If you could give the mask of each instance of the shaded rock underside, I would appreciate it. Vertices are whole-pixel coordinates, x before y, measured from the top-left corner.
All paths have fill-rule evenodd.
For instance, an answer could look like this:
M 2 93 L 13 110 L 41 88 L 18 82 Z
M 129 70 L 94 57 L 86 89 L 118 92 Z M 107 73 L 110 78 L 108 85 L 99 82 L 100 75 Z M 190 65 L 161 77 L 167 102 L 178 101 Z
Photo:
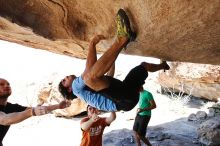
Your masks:
M 127 54 L 161 58 L 170 61 L 175 61 L 211 64 L 220 65 L 220 15 L 219 11 L 220 7 L 220 0 L 214 0 L 211 2 L 204 0 L 197 1 L 191 0 L 186 1 L 178 0 L 169 1 L 157 0 L 152 1 L 150 0 L 143 1 L 133 0 L 113 1 L 115 0 L 89 0 L 85 1 L 73 0 L 9 0 L 0 0 L 0 39 L 18 43 L 24 45 L 60 54 L 81 58 L 86 58 L 88 43 L 92 36 L 96 34 L 104 34 L 108 39 L 99 44 L 98 51 L 100 53 L 106 50 L 110 45 L 114 39 L 116 31 L 116 26 L 114 21 L 118 8 L 124 8 L 131 20 L 133 29 L 139 34 L 136 41 L 131 43 L 125 53 Z

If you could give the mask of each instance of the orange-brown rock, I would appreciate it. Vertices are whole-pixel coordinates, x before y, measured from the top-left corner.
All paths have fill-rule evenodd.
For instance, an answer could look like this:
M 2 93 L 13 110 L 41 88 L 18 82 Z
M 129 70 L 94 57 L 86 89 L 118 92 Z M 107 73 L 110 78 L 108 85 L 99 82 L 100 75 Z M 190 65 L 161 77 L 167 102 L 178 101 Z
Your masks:
M 40 88 L 38 95 L 38 105 L 48 104 L 49 105 L 53 104 L 57 104 L 61 101 L 64 100 L 62 96 L 61 95 L 58 90 L 57 85 L 54 84 L 56 83 L 51 82 L 50 83 L 45 85 Z M 67 108 L 63 109 L 61 109 L 53 111 L 53 114 L 54 112 L 56 116 L 60 116 L 71 117 L 79 114 L 85 111 L 86 111 L 87 104 L 78 98 L 75 99 L 71 101 L 71 106 Z
M 171 63 L 170 64 L 171 68 L 170 70 L 165 72 L 166 73 L 160 73 L 159 76 L 158 80 L 162 87 L 169 88 L 174 92 L 177 91 L 184 92 L 191 95 L 198 97 L 204 98 L 209 100 L 218 101 L 218 98 L 220 98 L 220 66 L 210 65 L 204 64 L 184 63 L 173 62 Z
M 220 65 L 220 15 L 219 11 L 220 7 L 220 0 L 214 0 L 210 1 L 206 0 L 174 0 L 170 1 L 158 0 L 123 0 L 119 1 L 109 0 L 46 0 L 0 0 L 0 39 L 1 39 L 57 53 L 80 58 L 85 58 L 86 56 L 89 39 L 96 34 L 104 34 L 109 40 L 99 45 L 99 51 L 102 52 L 107 49 L 111 41 L 115 34 L 116 26 L 114 21 L 118 8 L 124 8 L 127 12 L 132 22 L 133 28 L 137 31 L 138 36 L 135 42 L 131 43 L 126 51 L 127 54 L 146 56 L 161 58 L 171 61 L 175 61 L 210 64 Z

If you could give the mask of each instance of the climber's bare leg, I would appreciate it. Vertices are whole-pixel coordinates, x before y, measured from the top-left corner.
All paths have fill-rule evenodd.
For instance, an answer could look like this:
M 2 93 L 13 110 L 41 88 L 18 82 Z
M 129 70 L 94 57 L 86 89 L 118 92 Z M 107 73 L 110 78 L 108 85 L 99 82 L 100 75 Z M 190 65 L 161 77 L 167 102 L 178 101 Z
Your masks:
M 104 39 L 106 38 L 102 35 L 96 35 L 90 42 L 89 46 L 88 53 L 86 61 L 86 66 L 84 71 L 84 75 L 85 74 L 92 69 L 93 65 L 96 63 L 97 59 L 96 44 L 98 44 L 100 40 Z
M 109 82 L 105 75 L 109 70 L 117 58 L 122 49 L 130 42 L 134 40 L 136 37 L 136 33 L 135 33 L 131 30 L 130 23 L 129 19 L 126 13 L 123 9 L 119 9 L 119 10 L 116 16 L 117 32 L 117 38 L 116 40 L 110 48 L 97 60 L 91 68 L 90 70 L 86 70 L 83 74 L 83 78 L 87 86 L 88 86 L 94 90 L 97 91 L 101 90 L 108 87 L 110 83 Z
M 125 44 L 127 44 L 128 38 L 124 37 L 120 37 L 122 38 L 117 38 L 117 39 L 109 49 L 97 60 L 91 69 L 91 70 L 85 73 L 83 78 L 87 86 L 88 86 L 94 90 L 98 91 L 105 88 L 109 86 L 109 83 L 104 74 L 108 72 L 111 67 L 114 63 Z
M 109 76 L 114 77 L 115 69 L 115 63 L 113 63 L 113 64 L 109 70 L 106 75 Z
M 159 64 L 155 64 L 144 62 L 142 62 L 141 65 L 144 66 L 145 69 L 150 72 L 154 72 L 158 71 L 162 69 L 167 70 L 169 70 L 170 66 L 169 68 L 169 65 L 165 62 Z

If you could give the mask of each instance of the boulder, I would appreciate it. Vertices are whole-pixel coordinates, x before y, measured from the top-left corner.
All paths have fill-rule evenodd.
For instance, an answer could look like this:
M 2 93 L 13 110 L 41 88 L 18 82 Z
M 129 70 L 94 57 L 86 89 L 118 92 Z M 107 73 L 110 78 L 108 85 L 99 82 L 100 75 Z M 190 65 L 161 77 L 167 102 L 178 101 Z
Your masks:
M 220 117 L 218 116 L 219 117 L 214 117 L 202 123 L 199 127 L 197 131 L 198 131 L 198 133 L 199 141 L 203 144 L 207 145 L 208 146 L 219 146 L 220 144 Z
M 214 65 L 200 64 L 190 63 L 172 62 L 169 64 L 171 68 L 169 71 L 159 73 L 158 81 L 161 86 L 166 89 L 168 88 L 173 92 L 182 92 L 193 96 L 202 98 L 214 101 L 217 101 L 220 96 L 220 66 Z
M 58 85 L 56 83 L 50 82 L 49 84 L 45 84 L 45 86 L 43 86 L 39 89 L 38 94 L 38 105 L 45 105 L 45 104 L 49 105 L 53 104 L 57 104 L 64 99 L 59 92 L 57 88 Z M 59 116 L 70 117 L 75 116 L 86 111 L 87 104 L 78 98 L 75 99 L 71 101 L 71 106 L 67 108 L 63 109 L 59 109 L 52 112 L 57 116 Z
M 116 33 L 116 29 L 115 18 L 117 11 L 121 8 L 125 9 L 132 23 L 132 27 L 137 33 L 137 38 L 135 42 L 131 43 L 125 53 L 127 54 L 161 58 L 170 61 L 174 61 L 198 63 L 213 64 L 217 65 L 220 64 L 220 42 L 220 16 L 219 9 L 220 5 L 219 0 L 212 0 L 212 2 L 205 0 L 195 1 L 191 0 L 186 1 L 176 0 L 171 1 L 157 0 L 150 1 L 130 0 L 125 1 L 105 0 L 89 0 L 85 1 L 73 0 L 64 0 L 60 1 L 56 0 L 0 0 L 0 39 L 18 43 L 24 45 L 30 46 L 34 48 L 46 50 L 52 52 L 80 58 L 85 58 L 88 50 L 88 41 L 96 34 L 102 34 L 106 36 L 107 40 L 99 44 L 98 48 L 98 52 L 102 52 L 108 49 Z

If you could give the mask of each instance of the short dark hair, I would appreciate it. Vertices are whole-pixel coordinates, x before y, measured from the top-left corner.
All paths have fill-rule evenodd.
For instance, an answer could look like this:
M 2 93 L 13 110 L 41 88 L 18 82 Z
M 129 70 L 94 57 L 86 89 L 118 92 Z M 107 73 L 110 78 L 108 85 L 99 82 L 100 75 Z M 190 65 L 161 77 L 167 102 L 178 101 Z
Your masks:
M 67 88 L 63 86 L 62 81 L 60 82 L 58 87 L 59 91 L 64 98 L 69 100 L 73 100 L 74 99 L 78 97 L 71 92 L 69 92 Z

